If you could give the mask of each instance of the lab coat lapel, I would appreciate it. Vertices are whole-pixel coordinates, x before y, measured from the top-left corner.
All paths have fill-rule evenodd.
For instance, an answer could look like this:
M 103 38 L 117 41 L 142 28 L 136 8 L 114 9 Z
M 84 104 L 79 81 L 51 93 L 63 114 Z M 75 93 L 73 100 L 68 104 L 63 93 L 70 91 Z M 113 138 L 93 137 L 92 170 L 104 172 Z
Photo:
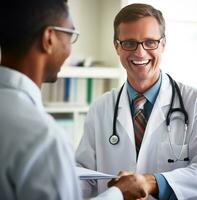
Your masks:
M 166 110 L 168 110 L 171 100 L 172 92 L 171 85 L 169 79 L 166 74 L 162 74 L 162 81 L 161 88 L 159 92 L 158 96 L 155 102 L 154 106 L 147 124 L 146 130 L 145 134 L 147 131 L 149 135 L 150 134 L 154 132 L 166 119 Z M 145 135 L 146 137 L 146 134 Z
M 170 105 L 172 92 L 171 85 L 168 78 L 166 74 L 162 74 L 162 83 L 161 88 L 155 103 L 149 119 L 147 124 L 145 132 L 140 151 L 137 164 L 137 171 L 141 172 L 145 172 L 146 170 L 146 165 L 147 161 L 146 160 L 148 156 L 148 155 L 145 154 L 148 152 L 147 149 L 150 148 L 150 142 L 153 137 L 151 137 L 153 133 L 154 134 L 155 134 L 160 131 L 159 127 L 160 127 L 162 123 L 165 123 L 167 111 L 168 111 Z
M 171 85 L 169 79 L 166 74 L 162 74 L 162 82 L 160 91 L 157 98 L 151 114 L 147 124 L 144 136 L 142 143 L 146 142 L 146 141 L 160 126 L 166 119 L 166 112 L 169 108 L 169 107 L 171 100 L 172 92 Z M 120 99 L 118 110 L 117 124 L 120 123 L 121 127 L 126 131 L 133 145 L 135 145 L 134 132 L 133 128 L 133 124 L 131 115 L 129 102 L 127 92 L 127 87 L 125 83 Z M 121 134 L 121 130 L 118 130 L 119 134 Z M 141 150 L 145 149 L 141 147 L 142 148 Z
M 125 84 L 123 89 L 122 92 L 120 99 L 119 105 L 118 107 L 118 111 L 117 124 L 120 123 L 121 127 L 126 131 L 133 145 L 134 145 L 134 137 L 133 126 L 131 114 L 129 101 L 127 93 L 127 85 Z M 121 135 L 121 130 L 119 130 L 119 131 Z

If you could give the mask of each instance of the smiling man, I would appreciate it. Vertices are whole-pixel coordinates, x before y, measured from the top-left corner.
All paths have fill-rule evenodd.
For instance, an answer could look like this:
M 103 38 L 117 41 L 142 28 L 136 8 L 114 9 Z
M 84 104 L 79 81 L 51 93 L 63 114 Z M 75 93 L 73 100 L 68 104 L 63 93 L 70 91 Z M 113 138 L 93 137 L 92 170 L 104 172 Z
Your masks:
M 161 33 L 160 28 L 158 22 L 156 18 L 152 16 L 148 16 L 139 19 L 133 22 L 121 22 L 117 28 L 118 35 L 118 39 L 116 37 L 114 43 L 122 64 L 126 70 L 129 84 L 134 88 L 137 92 L 142 93 L 146 91 L 158 80 L 160 73 L 159 66 L 162 54 L 164 50 L 165 44 L 165 37 L 164 33 Z
M 115 89 L 105 94 L 92 105 L 88 114 L 85 124 L 84 135 L 77 151 L 76 158 L 79 165 L 88 168 L 100 171 L 106 173 L 115 174 L 122 170 L 126 170 L 131 172 L 123 172 L 119 175 L 129 175 L 128 177 L 124 176 L 120 179 L 130 179 L 129 183 L 133 190 L 133 194 L 131 199 L 140 199 L 138 191 L 141 190 L 142 194 L 141 198 L 157 198 L 161 200 L 171 199 L 197 199 L 197 191 L 196 193 L 197 182 L 192 181 L 197 179 L 197 123 L 196 119 L 197 113 L 197 93 L 195 89 L 179 83 L 175 92 L 175 81 L 171 81 L 167 75 L 160 70 L 160 62 L 166 45 L 165 30 L 165 21 L 161 12 L 149 5 L 145 4 L 132 4 L 123 8 L 116 16 L 114 22 L 114 45 L 121 62 L 127 73 L 127 79 L 121 89 Z M 84 186 L 89 193 L 102 192 L 107 186 L 106 181 L 99 181 L 94 183 L 92 182 L 84 183 Z M 176 112 L 170 113 L 171 107 L 176 108 Z M 119 183 L 115 179 L 109 185 Z M 166 125 L 169 121 L 170 117 L 170 129 Z

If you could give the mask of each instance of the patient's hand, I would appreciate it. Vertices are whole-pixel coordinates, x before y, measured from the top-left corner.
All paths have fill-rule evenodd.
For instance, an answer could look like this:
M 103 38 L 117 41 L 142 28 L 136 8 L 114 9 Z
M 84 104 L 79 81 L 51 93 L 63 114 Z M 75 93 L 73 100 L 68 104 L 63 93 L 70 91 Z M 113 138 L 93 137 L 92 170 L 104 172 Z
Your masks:
M 114 179 L 113 179 L 108 183 L 108 187 L 114 186 L 118 187 L 121 191 L 124 197 L 124 200 L 142 200 L 147 199 L 149 194 L 153 194 L 156 193 L 157 189 L 157 186 L 156 181 L 154 176 L 150 174 L 142 174 L 124 171 L 125 172 L 121 172 L 118 174 L 118 178 Z

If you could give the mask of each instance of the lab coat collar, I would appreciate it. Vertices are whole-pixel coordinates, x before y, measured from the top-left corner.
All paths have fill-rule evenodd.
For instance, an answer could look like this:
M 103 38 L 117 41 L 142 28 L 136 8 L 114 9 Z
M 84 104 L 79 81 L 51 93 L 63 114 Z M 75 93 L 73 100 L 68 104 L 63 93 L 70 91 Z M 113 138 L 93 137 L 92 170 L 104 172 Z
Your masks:
M 151 133 L 159 127 L 164 120 L 165 122 L 166 116 L 166 109 L 167 111 L 170 104 L 172 95 L 172 90 L 170 82 L 168 77 L 166 74 L 162 74 L 162 80 L 161 87 L 154 105 L 149 119 L 147 124 L 146 131 L 150 132 Z M 156 122 L 158 123 L 155 123 Z
M 162 73 L 162 81 L 160 90 L 158 96 L 158 98 L 157 98 L 155 103 L 158 102 L 162 108 L 164 106 L 170 105 L 172 94 L 172 87 L 170 83 L 170 81 L 167 75 L 168 74 Z
M 127 92 L 127 84 L 124 84 L 124 85 L 121 96 L 120 95 L 120 100 L 118 108 L 118 115 L 117 120 L 125 130 L 127 133 L 133 145 L 135 145 L 134 138 L 133 129 L 132 116 L 131 114 L 129 100 Z
M 166 111 L 165 107 L 170 105 L 172 92 L 171 91 L 171 85 L 169 79 L 167 75 L 163 73 L 162 76 L 162 81 L 160 90 L 156 100 L 151 114 L 147 125 L 144 137 L 147 137 L 146 133 L 147 131 L 150 135 L 151 134 L 165 121 L 166 116 Z M 130 138 L 132 143 L 134 144 L 134 136 L 132 118 L 130 109 L 128 96 L 127 91 L 127 84 L 125 84 L 121 95 L 119 104 L 118 109 L 118 115 L 117 119 L 128 134 L 129 138 Z
M 160 89 L 162 77 L 161 73 L 160 71 L 159 79 L 155 82 L 153 86 L 151 86 L 148 90 L 143 93 L 143 94 L 150 103 L 150 104 L 154 105 L 155 101 L 157 97 L 157 95 Z M 126 83 L 128 85 L 127 87 L 127 91 L 129 96 L 130 102 L 134 100 L 134 99 L 137 95 L 138 94 L 132 86 L 128 81 L 128 79 Z
M 157 98 L 155 102 L 156 103 L 160 105 L 162 107 L 170 104 L 171 101 L 172 91 L 171 85 L 168 76 L 164 73 L 162 73 L 162 81 L 159 93 L 158 94 Z M 128 87 L 126 83 L 125 82 L 123 89 L 120 99 L 119 105 L 119 109 L 126 106 L 129 111 L 130 114 L 130 110 L 128 106 L 129 106 L 129 101 L 127 91 L 127 87 Z
M 0 88 L 2 84 L 3 87 L 11 88 L 22 91 L 23 92 L 31 99 L 32 103 L 33 103 L 40 109 L 44 109 L 42 102 L 40 89 L 39 88 L 34 82 L 25 75 L 13 69 L 8 68 L 4 66 L 0 65 Z

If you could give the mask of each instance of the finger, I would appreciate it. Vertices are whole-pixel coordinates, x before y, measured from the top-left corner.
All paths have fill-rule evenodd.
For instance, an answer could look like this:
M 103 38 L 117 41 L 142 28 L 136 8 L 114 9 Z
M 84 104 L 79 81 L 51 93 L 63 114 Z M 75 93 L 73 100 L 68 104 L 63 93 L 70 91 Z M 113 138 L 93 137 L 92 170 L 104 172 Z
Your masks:
M 116 184 L 119 179 L 117 177 L 116 179 L 112 179 L 112 180 L 108 182 L 108 187 L 111 187 Z
M 145 189 L 140 189 L 139 192 L 141 199 L 144 199 L 147 195 L 145 191 L 143 190 Z
M 148 195 L 145 190 L 141 189 L 140 188 L 139 193 L 141 198 L 139 199 L 142 200 L 146 200 L 148 197 Z

